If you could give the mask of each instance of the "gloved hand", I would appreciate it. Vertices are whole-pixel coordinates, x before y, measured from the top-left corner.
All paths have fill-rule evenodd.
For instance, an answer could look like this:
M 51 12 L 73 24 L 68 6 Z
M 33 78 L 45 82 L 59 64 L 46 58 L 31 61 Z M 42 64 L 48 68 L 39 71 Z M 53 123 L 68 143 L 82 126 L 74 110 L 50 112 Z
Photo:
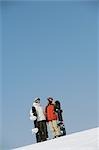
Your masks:
M 32 130 L 32 134 L 35 133 L 39 132 L 38 131 L 38 128 L 33 128 Z
M 30 115 L 30 120 L 34 121 L 38 118 L 36 116 L 32 115 Z

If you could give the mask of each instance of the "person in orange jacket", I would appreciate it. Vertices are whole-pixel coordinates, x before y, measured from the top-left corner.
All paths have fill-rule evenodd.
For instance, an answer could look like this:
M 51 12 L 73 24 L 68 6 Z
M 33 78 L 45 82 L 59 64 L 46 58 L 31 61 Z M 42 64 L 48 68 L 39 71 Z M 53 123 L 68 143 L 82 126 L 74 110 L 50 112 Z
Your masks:
M 55 106 L 53 102 L 53 98 L 52 97 L 48 97 L 47 100 L 48 100 L 48 104 L 45 109 L 45 111 L 46 119 L 49 125 L 51 131 L 53 135 L 53 138 L 59 137 L 60 135 L 60 130 L 57 124 L 58 118 L 58 117 L 55 111 Z

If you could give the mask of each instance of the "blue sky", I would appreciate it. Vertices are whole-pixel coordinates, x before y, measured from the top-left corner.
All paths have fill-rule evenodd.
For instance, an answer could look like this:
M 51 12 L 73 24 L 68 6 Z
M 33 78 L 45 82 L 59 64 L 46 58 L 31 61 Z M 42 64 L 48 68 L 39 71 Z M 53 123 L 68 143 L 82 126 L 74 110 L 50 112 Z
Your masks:
M 68 134 L 79 131 L 95 127 L 97 126 L 97 56 L 97 11 L 98 7 L 97 2 L 32 2 L 34 1 L 26 2 L 14 2 L 10 1 L 1 3 L 2 13 L 2 24 L 3 28 L 2 33 L 2 132 L 2 146 L 6 149 L 11 149 L 11 148 L 25 145 L 35 143 L 35 136 L 31 135 L 32 122 L 29 119 L 29 113 L 34 97 L 40 96 L 43 107 L 48 103 L 46 99 L 49 95 L 61 101 L 64 112 L 64 120 L 67 131 Z

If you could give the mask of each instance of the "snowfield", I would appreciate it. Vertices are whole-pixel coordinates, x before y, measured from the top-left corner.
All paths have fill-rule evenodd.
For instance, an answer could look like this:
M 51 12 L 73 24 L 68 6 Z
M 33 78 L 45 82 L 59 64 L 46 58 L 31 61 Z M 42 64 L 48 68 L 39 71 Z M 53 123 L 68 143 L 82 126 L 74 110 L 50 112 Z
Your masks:
M 79 132 L 64 136 L 65 137 L 58 137 L 60 138 L 50 140 L 36 144 L 34 144 L 18 148 L 12 150 L 99 150 L 99 127 L 98 127 L 96 128 L 95 128 Z

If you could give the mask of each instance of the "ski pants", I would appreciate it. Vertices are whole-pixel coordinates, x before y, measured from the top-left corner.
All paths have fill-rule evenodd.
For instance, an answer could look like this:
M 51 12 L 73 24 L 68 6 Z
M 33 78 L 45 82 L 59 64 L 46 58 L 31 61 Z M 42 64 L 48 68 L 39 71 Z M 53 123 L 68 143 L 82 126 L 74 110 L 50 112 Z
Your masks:
M 53 136 L 54 137 L 56 137 L 60 135 L 60 130 L 57 124 L 57 120 L 51 120 L 53 121 L 49 121 L 48 123 Z
M 38 124 L 39 134 L 41 141 L 43 141 L 47 140 L 48 136 L 47 127 L 46 120 L 41 120 L 43 121 L 38 121 Z

